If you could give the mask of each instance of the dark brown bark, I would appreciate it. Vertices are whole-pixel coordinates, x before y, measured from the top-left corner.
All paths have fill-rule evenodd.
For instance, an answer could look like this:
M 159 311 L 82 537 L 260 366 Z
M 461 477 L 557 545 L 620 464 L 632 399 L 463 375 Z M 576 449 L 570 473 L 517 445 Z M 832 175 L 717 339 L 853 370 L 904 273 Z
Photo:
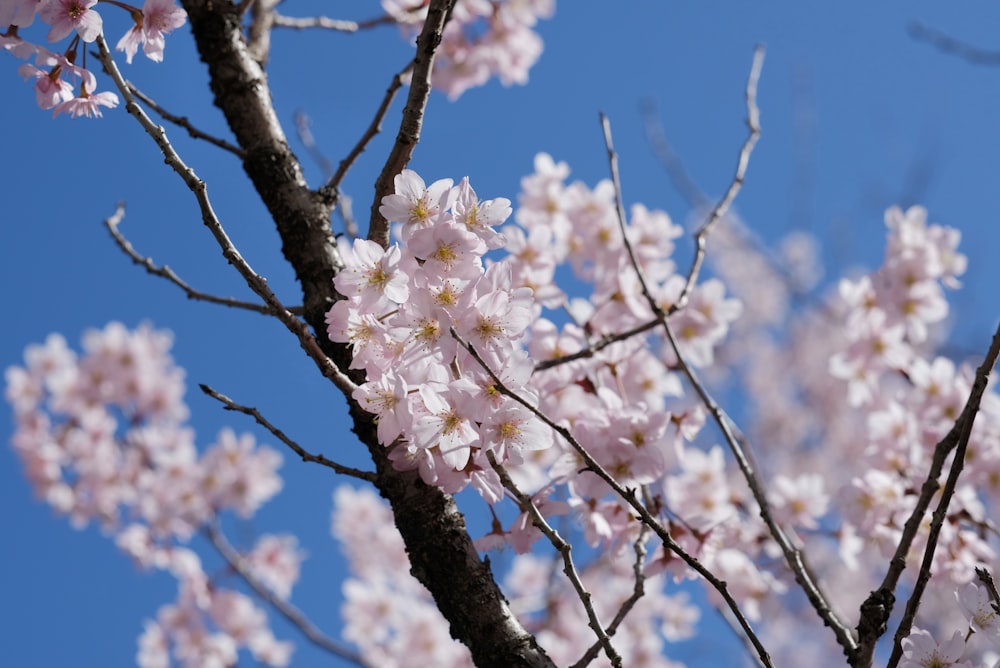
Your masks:
M 305 316 L 326 354 L 346 371 L 350 356 L 345 346 L 330 342 L 325 335 L 324 315 L 337 297 L 331 280 L 342 265 L 330 227 L 330 215 L 335 202 L 310 189 L 275 114 L 265 73 L 248 49 L 241 32 L 241 18 L 235 5 L 224 0 L 182 0 L 201 56 L 208 67 L 211 89 L 240 147 L 245 151 L 243 166 L 273 218 L 283 243 L 282 250 L 302 287 Z M 376 467 L 380 492 L 390 503 L 408 551 L 412 572 L 428 589 L 450 625 L 451 635 L 469 647 L 477 667 L 553 666 L 554 665 L 512 614 L 492 575 L 489 564 L 480 559 L 452 497 L 422 483 L 414 472 L 396 472 L 392 467 L 376 437 L 373 418 L 347 396 L 357 436 L 368 448 Z M 454 2 L 433 1 L 432 8 L 440 11 Z

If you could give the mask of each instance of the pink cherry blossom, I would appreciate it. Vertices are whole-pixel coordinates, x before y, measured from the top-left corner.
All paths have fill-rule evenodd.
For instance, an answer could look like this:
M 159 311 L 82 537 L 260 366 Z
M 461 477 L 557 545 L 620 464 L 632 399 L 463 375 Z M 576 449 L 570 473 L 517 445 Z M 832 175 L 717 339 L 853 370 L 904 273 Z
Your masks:
M 47 38 L 51 42 L 62 40 L 75 30 L 85 42 L 92 42 L 101 34 L 103 23 L 101 16 L 91 8 L 97 4 L 97 0 L 42 0 L 39 6 L 39 14 L 42 20 L 51 25 Z
M 287 599 L 290 595 L 293 585 L 298 581 L 300 573 L 300 565 L 306 554 L 298 548 L 298 539 L 291 535 L 264 535 L 259 538 L 255 546 L 246 557 L 246 561 L 252 568 L 256 577 L 280 598 Z
M 42 0 L 10 0 L 0 4 L 0 26 L 8 26 L 12 25 L 22 27 L 27 27 L 31 25 L 37 12 Z
M 403 241 L 408 241 L 415 230 L 426 228 L 440 219 L 451 203 L 451 189 L 453 181 L 449 179 L 438 180 L 428 187 L 417 173 L 407 169 L 394 177 L 395 193 L 384 198 L 379 210 L 386 219 L 404 224 L 401 233 Z
M 101 107 L 114 108 L 119 105 L 119 98 L 113 93 L 109 92 L 93 93 L 88 93 L 60 102 L 53 108 L 53 117 L 65 112 L 74 118 L 81 116 L 90 117 L 102 117 Z
M 141 26 L 136 26 L 125 35 L 117 47 L 126 51 L 127 59 L 130 63 L 137 46 L 135 40 L 143 45 L 145 55 L 153 61 L 158 62 L 162 61 L 165 43 L 165 35 L 183 25 L 186 21 L 186 13 L 171 0 L 145 0 L 142 11 L 141 37 L 129 39 L 129 34 Z M 127 40 L 126 46 L 121 44 Z
M 334 283 L 340 293 L 356 299 L 363 312 L 376 313 L 386 309 L 390 303 L 403 304 L 409 296 L 408 277 L 400 265 L 401 252 L 397 245 L 384 251 L 377 243 L 362 239 L 356 239 L 351 248 L 342 253 L 346 267 L 335 278 Z
M 910 635 L 902 641 L 903 651 L 903 660 L 899 665 L 903 668 L 960 668 L 967 665 L 971 668 L 971 664 L 958 662 L 964 652 L 965 642 L 961 631 L 955 631 L 951 638 L 939 645 L 927 631 L 914 627 Z

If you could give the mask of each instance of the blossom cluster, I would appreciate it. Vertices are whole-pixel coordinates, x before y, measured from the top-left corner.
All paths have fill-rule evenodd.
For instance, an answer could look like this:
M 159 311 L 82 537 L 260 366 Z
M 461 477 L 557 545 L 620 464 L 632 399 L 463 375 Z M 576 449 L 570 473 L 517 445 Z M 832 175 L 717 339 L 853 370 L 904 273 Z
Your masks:
M 772 471 L 821 470 L 838 516 L 803 538 L 806 551 L 822 563 L 828 591 L 839 608 L 853 611 L 880 581 L 926 478 L 935 446 L 954 425 L 970 393 L 973 369 L 937 352 L 949 312 L 944 289 L 957 288 L 967 260 L 958 250 L 959 231 L 929 222 L 922 207 L 903 210 L 893 207 L 885 213 L 887 240 L 882 266 L 872 273 L 841 280 L 828 298 L 812 295 L 743 234 L 714 236 L 709 257 L 751 307 L 737 325 L 740 334 L 725 352 L 727 359 L 743 361 L 742 380 L 753 406 L 747 410 L 757 442 L 770 444 L 765 460 Z M 983 398 L 966 454 L 966 465 L 943 525 L 913 641 L 907 643 L 909 666 L 926 665 L 955 665 L 997 665 L 995 647 L 984 632 L 964 633 L 976 624 L 963 624 L 958 640 L 942 643 L 935 664 L 930 638 L 949 638 L 955 630 L 955 598 L 971 586 L 976 566 L 996 567 L 996 542 L 990 538 L 990 514 L 997 502 L 999 401 L 991 390 Z M 930 518 L 925 516 L 906 560 L 916 570 L 927 542 Z
M 110 92 L 96 92 L 97 84 L 95 75 L 87 65 L 87 52 L 84 45 L 95 41 L 103 32 L 103 18 L 96 8 L 99 0 L 7 0 L 0 5 L 0 48 L 22 59 L 35 61 L 21 65 L 19 71 L 26 79 L 33 80 L 37 102 L 42 109 L 52 109 L 55 116 L 65 112 L 72 116 L 101 117 L 101 107 L 115 108 L 119 102 L 117 95 Z M 106 4 L 128 11 L 133 24 L 117 44 L 117 49 L 125 52 L 129 64 L 141 45 L 146 56 L 157 62 L 162 61 L 166 34 L 184 24 L 187 14 L 171 0 L 146 0 L 141 8 L 119 1 L 105 0 Z M 58 52 L 25 39 L 20 32 L 31 26 L 37 18 L 50 27 L 45 39 L 50 43 L 59 42 L 73 35 L 64 51 Z
M 448 179 L 428 185 L 414 172 L 406 170 L 395 179 L 396 192 L 384 199 L 380 211 L 388 220 L 397 221 L 406 252 L 396 244 L 385 251 L 375 242 L 359 239 L 344 251 L 345 269 L 335 278 L 335 287 L 347 298 L 334 305 L 326 317 L 330 339 L 352 344 L 354 368 L 365 369 L 367 380 L 354 395 L 365 408 L 378 416 L 378 435 L 398 469 L 418 469 L 423 480 L 455 493 L 470 482 L 487 498 L 497 502 L 504 495 L 499 478 L 488 460 L 490 452 L 501 462 L 522 460 L 524 453 L 549 446 L 552 434 L 532 413 L 529 406 L 501 394 L 487 367 L 512 387 L 527 404 L 538 399 L 524 386 L 532 370 L 526 354 L 516 346 L 533 316 L 534 303 L 530 288 L 514 287 L 508 264 L 484 265 L 482 255 L 502 244 L 502 237 L 492 228 L 510 216 L 510 202 L 502 198 L 481 202 L 466 178 L 456 186 Z M 473 346 L 482 363 L 458 342 Z
M 336 286 L 347 298 L 329 313 L 330 335 L 355 347 L 355 365 L 366 370 L 370 381 L 357 397 L 378 416 L 380 437 L 403 467 L 425 458 L 424 479 L 454 491 L 470 479 L 492 504 L 499 498 L 480 454 L 493 451 L 544 516 L 570 515 L 588 544 L 606 553 L 605 573 L 628 569 L 629 545 L 640 539 L 637 518 L 562 437 L 549 435 L 544 447 L 505 459 L 485 429 L 484 396 L 501 405 L 515 395 L 552 423 L 566 427 L 580 446 L 624 487 L 642 487 L 679 544 L 727 583 L 744 613 L 787 631 L 802 623 L 777 602 L 795 587 L 787 570 L 772 566 L 777 550 L 748 490 L 729 467 L 722 448 L 703 439 L 704 408 L 689 397 L 677 371 L 678 357 L 656 332 L 622 337 L 621 333 L 649 324 L 654 316 L 641 290 L 640 274 L 660 308 L 670 309 L 686 284 L 673 259 L 674 242 L 682 233 L 666 214 L 634 205 L 622 237 L 611 183 L 567 183 L 568 166 L 540 153 L 534 174 L 524 178 L 515 223 L 502 227 L 499 240 L 488 230 L 462 230 L 458 186 L 443 180 L 428 186 L 411 171 L 398 177 L 396 193 L 384 199 L 381 213 L 398 224 L 400 243 L 387 250 L 357 241 Z M 934 330 L 948 314 L 943 287 L 956 287 L 965 267 L 957 230 L 927 223 L 924 209 L 890 209 L 886 215 L 888 242 L 883 267 L 869 276 L 840 283 L 838 295 L 794 316 L 790 305 L 819 282 L 817 248 L 806 238 L 790 238 L 779 260 L 751 248 L 732 229 L 719 254 L 741 259 L 733 285 L 752 307 L 742 324 L 743 303 L 727 296 L 722 281 L 712 278 L 692 286 L 688 303 L 668 318 L 686 364 L 710 371 L 720 357 L 743 370 L 749 393 L 769 408 L 754 429 L 788 443 L 788 449 L 764 453 L 774 468 L 766 491 L 774 517 L 808 548 L 838 607 L 857 610 L 895 546 L 927 471 L 933 447 L 955 422 L 971 387 L 971 370 L 933 354 Z M 984 503 L 996 497 L 1000 403 L 992 392 L 985 397 L 968 455 L 977 463 L 966 474 L 943 530 L 928 601 L 930 619 L 949 619 L 948 604 L 996 554 L 982 534 L 988 523 Z M 467 319 L 485 315 L 468 308 L 487 294 L 478 281 L 502 271 L 496 299 L 508 305 L 519 289 L 531 288 L 530 324 L 496 330 L 497 338 L 477 337 Z M 495 519 L 492 530 L 476 542 L 484 551 L 508 545 L 525 558 L 541 535 L 524 512 L 507 526 Z M 666 572 L 681 580 L 694 575 L 678 558 L 657 546 L 644 569 L 650 579 Z M 428 297 L 421 291 L 460 264 L 462 277 Z M 922 655 L 923 626 L 906 645 L 908 661 Z M 774 390 L 785 379 L 776 369 L 802 369 L 786 394 Z M 970 662 L 988 657 L 988 650 L 962 642 L 961 652 Z M 555 283 L 567 268 L 575 275 L 572 300 Z M 928 532 L 926 520 L 909 557 L 917 562 Z M 479 397 L 474 408 L 457 398 L 438 403 L 437 393 Z M 439 317 L 429 318 L 420 303 L 438 300 Z M 533 442 L 545 437 L 530 417 L 510 432 L 534 425 Z M 508 255 L 479 263 L 484 251 L 502 248 Z M 555 624 L 551 601 L 539 638 Z M 567 660 L 587 642 L 581 638 L 566 645 Z M 791 327 L 785 342 L 772 338 L 779 325 Z M 554 652 L 566 638 L 552 637 L 542 644 Z M 801 656 L 801 651 L 779 643 L 776 651 Z M 469 343 L 480 359 L 472 359 L 458 341 Z M 736 341 L 725 338 L 732 327 L 742 327 Z M 497 376 L 482 375 L 483 360 Z M 858 408 L 867 410 L 867 421 L 857 419 Z M 830 318 L 849 326 L 831 328 Z M 441 304 L 462 304 L 451 312 Z
M 282 459 L 278 452 L 256 444 L 252 436 L 223 429 L 215 442 L 199 455 L 193 431 L 186 423 L 189 411 L 183 400 L 184 374 L 170 357 L 171 335 L 144 325 L 130 331 L 118 322 L 84 334 L 82 356 L 71 350 L 63 337 L 53 334 L 41 345 L 30 346 L 25 353 L 25 366 L 6 369 L 6 397 L 14 409 L 17 429 L 11 441 L 38 496 L 80 528 L 94 521 L 114 537 L 118 546 L 141 566 L 169 571 L 179 580 L 178 600 L 160 609 L 156 621 L 149 621 L 140 641 L 139 665 L 148 668 L 169 665 L 170 651 L 182 666 L 233 665 L 239 648 L 246 647 L 264 664 L 282 666 L 289 662 L 291 646 L 274 638 L 264 612 L 246 595 L 212 581 L 204 571 L 200 557 L 185 544 L 226 510 L 248 518 L 283 487 L 277 471 Z M 294 537 L 263 536 L 244 559 L 258 580 L 278 597 L 287 597 L 298 576 L 299 553 Z
M 723 581 L 747 618 L 754 621 L 778 662 L 797 666 L 838 652 L 828 635 L 800 643 L 812 617 L 798 607 L 795 584 L 749 490 L 708 428 L 706 410 L 680 368 L 711 374 L 724 364 L 740 377 L 760 419 L 747 427 L 758 443 L 771 513 L 805 554 L 836 609 L 854 611 L 880 580 L 928 472 L 935 447 L 959 417 L 972 386 L 972 370 L 934 352 L 948 309 L 945 293 L 966 269 L 957 230 L 929 223 L 924 209 L 888 210 L 886 255 L 878 271 L 836 284 L 836 294 L 797 311 L 791 305 L 818 283 L 815 246 L 803 238 L 790 240 L 777 260 L 749 246 L 733 216 L 721 221 L 717 276 L 694 282 L 678 270 L 674 245 L 684 232 L 666 213 L 635 204 L 620 222 L 613 184 L 568 182 L 569 167 L 539 153 L 533 174 L 524 178 L 516 214 L 507 198 L 480 200 L 468 179 L 427 182 L 405 169 L 379 210 L 393 225 L 395 243 L 387 248 L 361 238 L 342 245 L 345 268 L 334 280 L 341 299 L 327 313 L 328 336 L 351 347 L 353 366 L 366 376 L 354 397 L 376 420 L 378 436 L 394 465 L 452 493 L 471 485 L 490 505 L 491 527 L 475 541 L 479 550 L 512 549 L 504 590 L 512 608 L 558 664 L 575 662 L 594 642 L 580 599 L 536 548 L 543 535 L 525 511 L 510 509 L 495 464 L 502 465 L 544 517 L 558 519 L 590 547 L 573 551 L 593 608 L 602 620 L 614 619 L 641 582 L 645 591 L 614 636 L 627 665 L 674 667 L 670 645 L 695 633 L 699 596 L 719 605 L 715 591 L 696 592 L 694 571 L 645 532 L 634 510 L 594 471 L 598 467 L 641 498 L 677 543 Z M 263 611 L 247 596 L 210 579 L 186 541 L 227 509 L 247 517 L 281 488 L 277 454 L 227 430 L 199 456 L 182 399 L 183 375 L 168 356 L 170 337 L 144 326 L 133 332 L 114 324 L 86 335 L 79 358 L 58 335 L 26 352 L 26 366 L 7 370 L 8 395 L 19 424 L 13 443 L 38 494 L 79 526 L 98 520 L 138 564 L 171 571 L 181 583 L 176 601 L 163 607 L 140 638 L 139 665 L 231 665 L 242 648 L 267 665 L 287 665 L 291 646 L 274 638 Z M 1000 618 L 975 573 L 997 561 L 989 512 L 1000 495 L 1000 398 L 988 391 L 974 426 L 963 475 L 941 531 L 928 590 L 914 630 L 903 644 L 903 666 L 994 666 L 1000 658 Z M 468 651 L 454 642 L 427 592 L 407 574 L 406 553 L 388 510 L 372 493 L 344 487 L 336 492 L 332 533 L 344 543 L 352 575 L 344 584 L 344 637 L 375 665 L 470 666 Z M 277 597 L 288 598 L 303 555 L 289 536 L 264 536 L 243 559 Z M 668 316 L 677 347 L 669 344 L 642 287 Z M 925 517 L 907 560 L 918 564 L 929 533 Z
M 541 55 L 543 48 L 542 40 L 532 29 L 539 19 L 550 18 L 555 11 L 555 0 L 458 0 L 438 48 L 435 65 L 432 75 L 432 85 L 442 90 L 452 99 L 456 99 L 467 90 L 484 84 L 493 77 L 498 77 L 504 86 L 526 83 L 530 69 Z M 411 36 L 417 32 L 427 13 L 427 3 L 423 0 L 381 0 L 384 10 L 399 23 L 404 35 Z
M 582 528 L 588 544 L 609 552 L 603 573 L 618 568 L 631 588 L 634 575 L 628 547 L 640 539 L 640 527 L 633 510 L 585 465 L 576 449 L 541 420 L 568 427 L 578 444 L 624 487 L 646 486 L 676 539 L 728 582 L 747 613 L 759 619 L 762 601 L 786 586 L 757 566 L 745 546 L 762 543 L 768 532 L 749 512 L 752 502 L 729 483 L 722 448 L 689 447 L 706 420 L 703 408 L 686 397 L 676 369 L 677 357 L 660 337 L 624 337 L 591 354 L 574 356 L 602 338 L 656 322 L 619 229 L 612 184 L 565 183 L 569 168 L 543 153 L 536 158 L 536 173 L 524 179 L 516 224 L 493 231 L 510 213 L 508 200 L 479 201 L 468 182 L 437 181 L 428 186 L 415 172 L 403 171 L 379 211 L 396 224 L 398 242 L 387 249 L 361 239 L 344 249 L 346 268 L 334 281 L 344 298 L 327 313 L 328 336 L 352 346 L 354 367 L 365 370 L 367 380 L 354 397 L 377 418 L 379 438 L 398 468 L 418 468 L 424 480 L 454 493 L 470 482 L 492 504 L 504 498 L 488 456 L 503 464 L 544 515 L 571 515 Z M 646 284 L 661 308 L 668 309 L 685 287 L 671 254 L 681 230 L 666 214 L 635 205 L 626 232 Z M 688 363 L 706 368 L 741 308 L 716 279 L 693 285 L 687 306 L 669 318 Z M 828 501 L 814 475 L 782 477 L 775 496 L 784 521 L 814 528 Z M 507 545 L 526 556 L 541 536 L 524 511 L 507 528 L 499 522 L 477 544 L 484 550 Z M 664 571 L 683 579 L 694 574 L 675 557 L 658 547 L 644 571 L 659 586 Z M 553 283 L 562 266 L 593 286 L 589 299 L 569 300 Z M 486 251 L 502 248 L 509 254 L 483 261 Z M 584 638 L 575 638 L 565 649 L 568 657 Z M 580 620 L 580 609 L 565 619 Z

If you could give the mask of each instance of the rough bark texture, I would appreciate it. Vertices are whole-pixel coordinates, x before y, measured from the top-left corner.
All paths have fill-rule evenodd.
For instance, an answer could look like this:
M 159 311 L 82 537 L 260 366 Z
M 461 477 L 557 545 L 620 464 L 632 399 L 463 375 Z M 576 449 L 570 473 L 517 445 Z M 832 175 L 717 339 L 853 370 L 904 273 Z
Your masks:
M 331 280 L 342 265 L 330 227 L 330 215 L 335 202 L 310 189 L 275 114 L 265 73 L 248 49 L 241 32 L 242 21 L 235 5 L 224 0 L 182 0 L 201 56 L 208 67 L 212 92 L 240 146 L 246 151 L 243 166 L 273 218 L 283 242 L 282 250 L 302 286 L 305 316 L 327 355 L 346 371 L 350 351 L 326 339 L 324 315 L 337 297 Z M 422 483 L 414 472 L 394 471 L 377 439 L 372 417 L 347 396 L 357 436 L 368 448 L 376 465 L 379 491 L 389 500 L 409 554 L 412 573 L 427 587 L 450 625 L 451 635 L 469 647 L 477 666 L 503 668 L 554 665 L 513 615 L 495 582 L 488 564 L 480 559 L 467 532 L 464 519 L 450 496 Z

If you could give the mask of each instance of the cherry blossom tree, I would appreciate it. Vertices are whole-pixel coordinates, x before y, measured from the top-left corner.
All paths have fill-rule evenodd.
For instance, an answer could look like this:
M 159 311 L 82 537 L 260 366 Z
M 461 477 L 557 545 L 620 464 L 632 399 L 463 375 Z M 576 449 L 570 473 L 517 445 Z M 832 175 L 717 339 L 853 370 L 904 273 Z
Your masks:
M 555 14 L 552 0 L 382 0 L 382 15 L 365 23 L 285 16 L 272 1 L 149 0 L 141 7 L 114 0 L 6 0 L 0 7 L 1 41 L 44 110 L 78 118 L 127 111 L 188 190 L 217 248 L 254 297 L 242 301 L 205 292 L 134 247 L 122 230 L 123 204 L 104 222 L 116 245 L 136 264 L 194 299 L 260 314 L 276 323 L 348 405 L 353 431 L 371 464 L 348 466 L 339 451 L 308 448 L 235 391 L 202 384 L 199 389 L 238 419 L 206 443 L 196 438 L 170 333 L 147 324 L 131 329 L 116 321 L 85 333 L 78 350 L 59 333 L 26 348 L 23 363 L 6 370 L 6 397 L 17 420 L 12 444 L 37 495 L 77 527 L 98 524 L 138 566 L 172 574 L 177 596 L 145 620 L 135 659 L 140 666 L 231 666 L 248 657 L 265 666 L 294 665 L 295 642 L 309 642 L 347 663 L 365 666 L 676 666 L 675 643 L 698 634 L 708 614 L 718 614 L 758 666 L 802 662 L 804 641 L 820 665 L 995 666 L 1000 662 L 1000 598 L 992 577 L 998 542 L 993 510 L 1000 492 L 1000 400 L 988 384 L 1000 349 L 1000 329 L 974 364 L 942 354 L 950 297 L 968 268 L 959 233 L 916 205 L 885 210 L 880 267 L 823 285 L 816 240 L 793 233 L 774 252 L 761 247 L 734 209 L 761 132 L 758 95 L 765 49 L 747 55 L 745 140 L 734 148 L 735 170 L 721 197 L 699 199 L 690 258 L 677 251 L 688 232 L 663 210 L 626 203 L 610 119 L 600 117 L 607 177 L 593 183 L 570 179 L 572 165 L 541 151 L 517 193 L 477 193 L 475 174 L 422 174 L 410 168 L 434 88 L 453 100 L 492 80 L 521 85 L 543 50 L 535 25 Z M 413 43 L 413 59 L 394 76 L 368 128 L 320 186 L 309 184 L 275 107 L 266 75 L 272 31 L 282 27 L 359 31 L 387 24 Z M 231 543 L 224 518 L 250 518 L 282 489 L 287 459 L 351 482 L 334 491 L 331 530 L 349 560 L 340 632 L 327 632 L 291 601 L 306 554 L 293 534 L 261 533 L 248 548 Z M 203 180 L 169 139 L 179 129 L 234 155 L 269 213 L 300 291 L 292 305 L 240 251 Z M 151 99 L 121 73 L 140 54 L 160 63 L 174 31 L 191 30 L 230 139 L 213 136 Z M 396 135 L 381 164 L 364 226 L 354 217 L 343 181 L 384 126 Z M 238 582 L 213 574 L 193 539 L 201 537 Z M 105 18 L 120 9 L 131 23 L 112 49 Z M 300 638 L 277 637 L 271 623 L 278 616 L 294 625 Z M 676 181 L 682 177 L 654 133 L 650 136 Z M 469 531 L 463 512 L 487 518 L 485 531 Z M 299 143 L 318 152 L 305 124 L 298 125 Z M 499 552 L 513 555 L 503 573 L 489 559 Z M 253 421 L 274 445 L 243 432 Z M 400 117 L 389 116 L 396 97 L 406 98 Z

